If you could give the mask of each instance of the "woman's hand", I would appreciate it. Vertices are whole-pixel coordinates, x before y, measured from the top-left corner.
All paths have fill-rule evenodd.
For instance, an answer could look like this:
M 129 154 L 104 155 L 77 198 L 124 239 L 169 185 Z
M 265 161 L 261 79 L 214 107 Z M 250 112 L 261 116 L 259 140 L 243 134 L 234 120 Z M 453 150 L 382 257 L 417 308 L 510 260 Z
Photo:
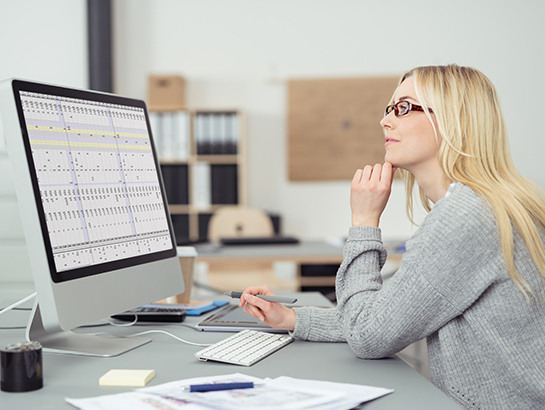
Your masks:
M 271 327 L 291 331 L 295 328 L 296 317 L 294 311 L 277 302 L 268 302 L 252 295 L 274 295 L 267 285 L 246 288 L 241 296 L 239 306 L 244 306 L 244 312 L 262 321 Z
M 351 195 L 350 202 L 352 213 L 352 226 L 373 226 L 378 227 L 380 218 L 389 199 L 395 169 L 388 161 L 383 165 L 377 164 L 373 167 L 368 165 L 363 169 L 358 169 L 355 174 L 351 186 Z

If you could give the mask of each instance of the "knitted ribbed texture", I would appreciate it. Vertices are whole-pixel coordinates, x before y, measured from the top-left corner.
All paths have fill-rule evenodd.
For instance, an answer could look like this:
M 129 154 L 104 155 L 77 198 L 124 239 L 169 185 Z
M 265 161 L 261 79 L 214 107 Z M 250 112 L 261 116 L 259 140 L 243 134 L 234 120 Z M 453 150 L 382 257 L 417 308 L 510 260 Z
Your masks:
M 528 302 L 508 276 L 500 246 L 495 220 L 480 198 L 467 186 L 457 184 L 451 188 L 451 194 L 437 202 L 409 243 L 400 268 L 392 278 L 383 284 L 380 272 L 387 256 L 378 227 L 351 227 L 344 251 L 344 260 L 337 275 L 336 287 L 338 306 L 334 309 L 304 308 L 296 309 L 297 321 L 294 336 L 313 341 L 347 341 L 357 356 L 363 358 L 381 358 L 394 354 L 414 342 L 427 337 L 430 370 L 433 383 L 467 409 L 545 409 L 545 303 L 532 300 Z M 545 285 L 519 235 L 514 233 L 515 260 L 517 268 L 534 289 L 543 293 Z

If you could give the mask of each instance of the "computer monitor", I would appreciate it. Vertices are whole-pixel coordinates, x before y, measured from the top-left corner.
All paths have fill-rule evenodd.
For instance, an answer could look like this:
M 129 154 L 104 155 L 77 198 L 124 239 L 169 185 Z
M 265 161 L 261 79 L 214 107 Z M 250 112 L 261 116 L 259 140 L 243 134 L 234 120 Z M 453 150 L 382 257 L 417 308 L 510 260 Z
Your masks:
M 40 341 L 45 349 L 84 355 L 114 356 L 149 342 L 145 339 L 83 335 L 70 330 L 114 314 L 184 292 L 184 284 L 172 226 L 145 103 L 141 101 L 105 93 L 70 88 L 16 79 L 0 82 L 0 111 L 8 155 L 10 159 L 37 297 L 35 308 L 27 333 L 27 339 Z

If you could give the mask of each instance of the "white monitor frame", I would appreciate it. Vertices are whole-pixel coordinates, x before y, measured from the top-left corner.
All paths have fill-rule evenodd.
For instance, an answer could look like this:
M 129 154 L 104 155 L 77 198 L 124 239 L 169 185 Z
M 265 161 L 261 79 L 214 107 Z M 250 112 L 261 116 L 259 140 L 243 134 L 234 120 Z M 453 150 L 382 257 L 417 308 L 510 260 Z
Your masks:
M 143 101 L 126 98 L 105 93 L 69 88 L 17 79 L 10 79 L 0 83 L 0 113 L 3 123 L 6 146 L 12 167 L 18 202 L 26 240 L 33 277 L 37 293 L 37 305 L 26 336 L 30 339 L 40 341 L 46 349 L 70 353 L 87 355 L 114 356 L 148 342 L 148 339 L 99 337 L 95 340 L 87 339 L 92 337 L 72 333 L 71 329 L 112 315 L 123 311 L 184 292 L 184 282 L 178 257 L 174 235 L 156 153 L 153 143 L 147 110 Z M 81 275 L 75 270 L 60 280 L 62 273 L 54 270 L 43 213 L 40 208 L 36 177 L 32 176 L 28 138 L 20 105 L 17 99 L 19 90 L 39 90 L 50 93 L 113 103 L 130 105 L 143 108 L 160 183 L 172 244 L 172 248 L 143 257 L 131 258 L 110 265 L 101 272 Z

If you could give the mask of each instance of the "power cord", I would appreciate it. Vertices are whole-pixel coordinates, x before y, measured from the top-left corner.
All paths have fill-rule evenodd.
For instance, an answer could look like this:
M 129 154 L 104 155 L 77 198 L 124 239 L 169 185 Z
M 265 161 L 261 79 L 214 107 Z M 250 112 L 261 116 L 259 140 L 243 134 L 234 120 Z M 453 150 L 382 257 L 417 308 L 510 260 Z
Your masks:
M 121 337 L 135 337 L 147 334 L 154 333 L 158 333 L 165 334 L 183 343 L 195 346 L 210 346 L 213 344 L 203 344 L 191 342 L 183 339 L 171 333 L 161 330 L 148 330 L 150 331 L 146 331 L 130 335 L 125 335 Z M 97 336 L 103 335 L 107 335 L 111 336 L 112 335 L 106 332 L 100 332 L 102 333 L 97 333 L 91 334 Z
M 30 295 L 12 304 L 7 307 L 0 310 L 0 315 L 12 310 L 31 310 L 31 308 L 18 308 L 16 307 L 20 305 L 35 297 L 38 294 L 35 292 Z M 27 327 L 25 326 L 22 327 L 19 326 L 15 327 L 0 327 L 0 330 L 13 330 L 24 329 Z
M 0 315 L 1 315 L 11 310 L 24 303 L 33 298 L 37 295 L 37 292 L 35 292 L 30 295 L 24 298 L 17 302 L 16 302 L 9 306 L 5 308 L 0 311 Z
M 165 334 L 172 337 L 177 340 L 190 345 L 197 346 L 202 346 L 207 347 L 205 346 L 210 346 L 213 344 L 203 344 L 191 342 L 187 341 L 176 336 L 168 332 L 161 330 L 149 330 L 151 331 L 147 331 L 139 333 L 137 333 L 126 337 L 133 337 L 151 333 L 160 333 Z
M 182 342 L 190 345 L 199 346 L 209 346 L 212 344 L 201 344 L 187 341 L 176 336 L 171 333 L 167 332 L 163 330 L 150 330 L 139 333 L 127 336 L 125 337 L 133 337 L 151 333 L 160 333 L 165 334 L 174 338 Z M 132 322 L 124 324 L 117 323 L 104 319 L 105 322 L 111 325 L 119 327 L 129 327 L 134 325 L 138 322 L 138 317 L 137 313 L 133 313 L 135 318 Z M 195 329 L 194 327 L 187 325 L 182 324 L 183 326 Z

